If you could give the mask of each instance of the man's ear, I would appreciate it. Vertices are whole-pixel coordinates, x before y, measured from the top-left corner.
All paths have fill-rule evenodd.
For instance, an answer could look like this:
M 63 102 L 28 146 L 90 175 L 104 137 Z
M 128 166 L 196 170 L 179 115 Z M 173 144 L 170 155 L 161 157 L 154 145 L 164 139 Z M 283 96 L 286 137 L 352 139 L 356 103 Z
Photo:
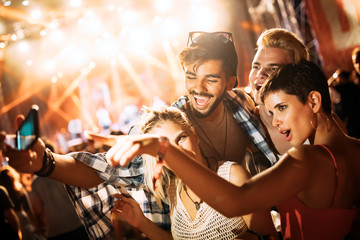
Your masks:
M 321 94 L 317 91 L 311 91 L 308 96 L 308 101 L 314 113 L 320 112 L 318 111 L 320 110 L 322 103 L 322 99 Z
M 228 78 L 227 87 L 225 88 L 229 91 L 233 89 L 235 85 L 237 79 L 236 76 L 230 76 L 232 77 Z

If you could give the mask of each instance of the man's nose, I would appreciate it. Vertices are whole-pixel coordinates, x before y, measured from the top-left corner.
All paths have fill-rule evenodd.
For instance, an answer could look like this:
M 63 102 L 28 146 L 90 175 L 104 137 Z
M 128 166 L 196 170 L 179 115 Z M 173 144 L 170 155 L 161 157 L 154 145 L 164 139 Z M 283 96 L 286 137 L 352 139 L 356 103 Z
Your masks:
M 269 72 L 267 68 L 261 67 L 257 74 L 257 78 L 258 77 L 265 79 L 269 76 Z
M 206 83 L 206 79 L 199 79 L 196 81 L 195 88 L 200 92 L 202 92 L 207 90 Z

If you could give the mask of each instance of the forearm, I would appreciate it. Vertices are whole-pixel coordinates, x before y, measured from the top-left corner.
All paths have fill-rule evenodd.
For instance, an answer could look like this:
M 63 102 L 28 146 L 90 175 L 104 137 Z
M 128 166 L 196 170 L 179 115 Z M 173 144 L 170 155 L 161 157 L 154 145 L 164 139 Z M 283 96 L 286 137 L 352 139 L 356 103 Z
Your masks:
M 94 187 L 105 181 L 96 174 L 95 170 L 81 162 L 74 159 L 73 157 L 67 155 L 53 154 L 55 159 L 55 167 L 53 173 L 49 176 L 52 178 L 68 185 L 87 188 Z
M 157 225 L 146 217 L 144 217 L 144 222 L 143 220 L 142 224 L 137 228 L 142 232 L 151 240 L 160 240 L 173 239 L 171 233 L 164 230 Z

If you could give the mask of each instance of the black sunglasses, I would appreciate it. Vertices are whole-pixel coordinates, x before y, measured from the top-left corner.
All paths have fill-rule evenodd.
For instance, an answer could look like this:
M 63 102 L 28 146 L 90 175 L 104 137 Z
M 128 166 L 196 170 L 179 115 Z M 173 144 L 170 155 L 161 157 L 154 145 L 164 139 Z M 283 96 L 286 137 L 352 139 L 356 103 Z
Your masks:
M 229 42 L 233 42 L 233 40 L 232 33 L 228 32 L 207 32 L 197 31 L 195 32 L 190 32 L 188 38 L 187 43 L 187 47 L 193 44 L 201 44 L 202 39 L 208 39 L 210 38 L 218 40 L 224 43 L 225 44 Z

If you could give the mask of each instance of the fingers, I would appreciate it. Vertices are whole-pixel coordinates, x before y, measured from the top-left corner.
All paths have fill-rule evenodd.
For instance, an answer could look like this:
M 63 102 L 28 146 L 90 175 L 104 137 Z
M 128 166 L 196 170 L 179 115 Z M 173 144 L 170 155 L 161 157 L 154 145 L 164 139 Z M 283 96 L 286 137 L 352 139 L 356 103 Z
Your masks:
M 109 136 L 101 134 L 86 130 L 85 132 L 84 130 L 84 135 L 87 139 L 91 139 L 95 141 L 100 142 L 105 145 L 110 146 L 111 146 L 115 145 L 117 140 L 117 136 Z
M 17 130 L 19 128 L 21 124 L 24 120 L 25 119 L 24 115 L 17 115 L 15 121 Z
M 141 143 L 137 142 L 134 142 L 132 138 L 128 137 L 120 140 L 111 148 L 109 150 L 106 154 L 106 158 L 109 163 L 113 166 L 117 166 L 119 165 L 124 166 L 128 165 L 132 158 L 133 158 L 137 155 L 141 155 Z

